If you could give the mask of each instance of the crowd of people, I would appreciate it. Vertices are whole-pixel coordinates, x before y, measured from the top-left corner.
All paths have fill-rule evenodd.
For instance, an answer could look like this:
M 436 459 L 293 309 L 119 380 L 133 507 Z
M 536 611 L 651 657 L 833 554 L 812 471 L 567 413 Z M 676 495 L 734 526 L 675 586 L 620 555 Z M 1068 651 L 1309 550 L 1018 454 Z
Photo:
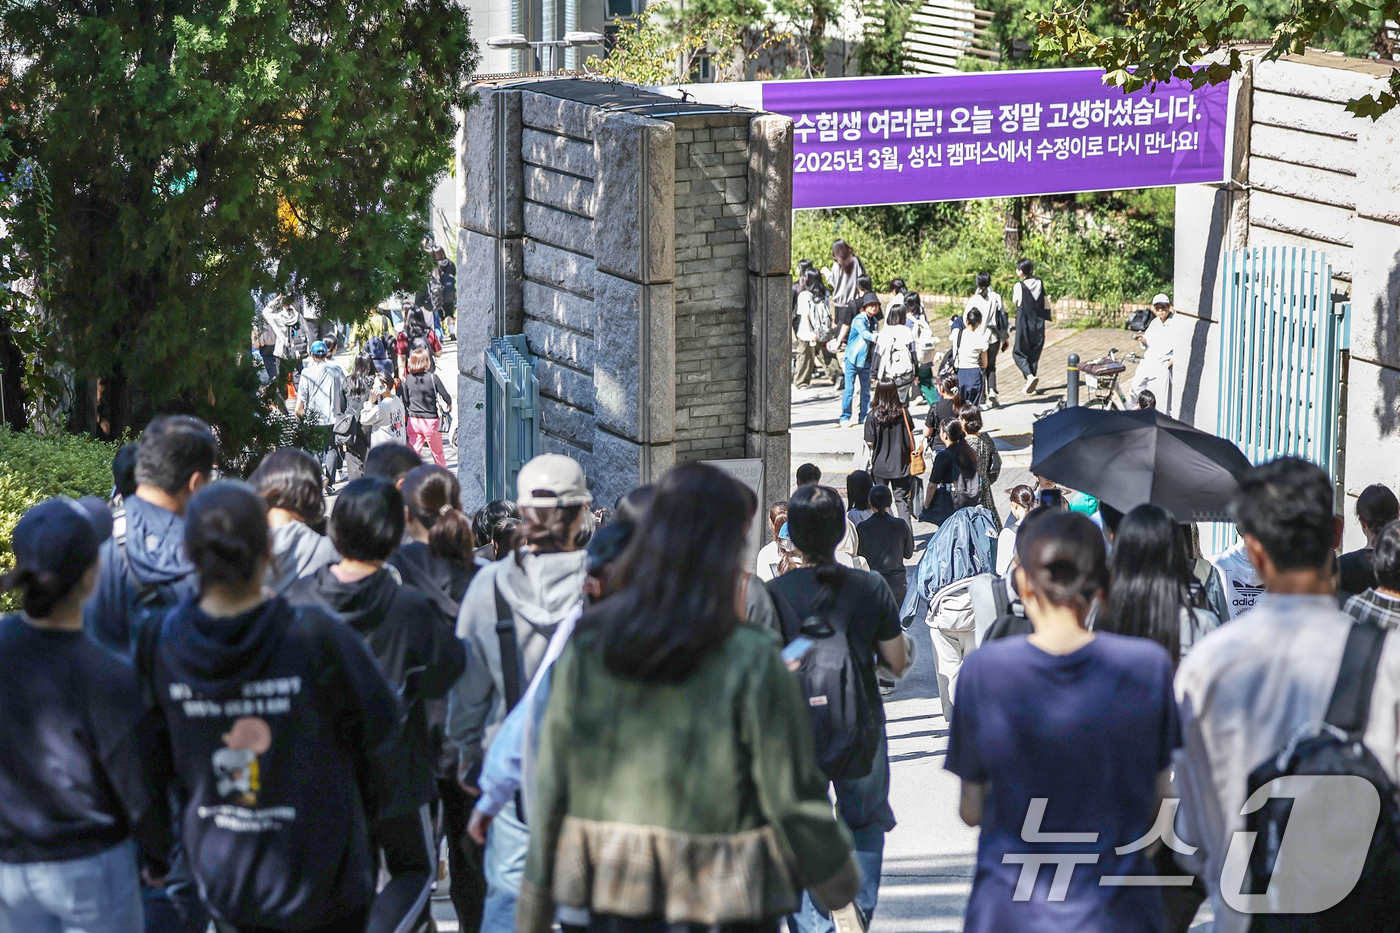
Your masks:
M 0 657 L 12 672 L 0 713 L 0 932 L 159 933 L 406 933 L 434 928 L 429 901 L 440 888 L 464 933 L 700 933 L 863 933 L 877 912 L 886 836 L 895 826 L 884 702 L 915 663 L 933 664 L 949 733 L 946 768 L 962 781 L 956 815 L 981 831 L 965 930 L 1184 931 L 1209 897 L 1218 931 L 1244 933 L 1255 920 L 1222 895 L 1222 874 L 1260 768 L 1294 753 L 1299 730 L 1334 716 L 1344 693 L 1361 712 L 1343 724 L 1392 790 L 1400 765 L 1400 649 L 1384 635 L 1400 624 L 1400 500 L 1382 484 L 1364 490 L 1355 511 L 1367 547 L 1342 555 L 1331 480 L 1312 463 L 1284 457 L 1243 474 L 1230 511 L 1240 543 L 1208 558 L 1194 526 L 1151 504 L 1124 511 L 1040 477 L 996 495 L 1003 463 L 982 418 L 997 403 L 996 356 L 1011 351 L 1033 394 L 1049 301 L 1026 260 L 1008 308 L 982 272 L 941 358 L 919 295 L 897 280 L 884 307 L 853 251 L 838 240 L 830 269 L 801 268 L 793 295 L 798 385 L 822 372 L 843 391 L 842 423 L 862 422 L 864 458 L 838 491 L 805 463 L 787 500 L 769 503 L 714 466 L 683 463 L 603 508 L 574 459 L 542 454 L 519 469 L 515 497 L 466 512 L 458 479 L 444 465 L 440 406 L 452 401 L 434 367 L 445 310 L 427 294 L 382 331 L 364 330 L 350 374 L 333 362 L 338 334 L 313 332 L 295 379 L 296 410 L 333 429 L 329 450 L 276 449 L 244 481 L 216 477 L 217 442 L 208 425 L 187 416 L 158 417 L 114 458 L 112 500 L 55 498 L 30 508 L 10 536 L 16 567 L 0 581 L 21 608 L 0 620 Z M 1170 390 L 1170 300 L 1157 296 L 1137 402 Z M 914 573 L 916 519 L 936 526 Z M 913 625 L 929 626 L 934 658 L 917 659 Z M 1368 880 L 1349 915 L 1384 901 Z M 929 404 L 920 430 L 909 406 L 917 391 Z M 302 313 L 276 298 L 273 319 Z M 755 522 L 765 545 L 747 550 Z

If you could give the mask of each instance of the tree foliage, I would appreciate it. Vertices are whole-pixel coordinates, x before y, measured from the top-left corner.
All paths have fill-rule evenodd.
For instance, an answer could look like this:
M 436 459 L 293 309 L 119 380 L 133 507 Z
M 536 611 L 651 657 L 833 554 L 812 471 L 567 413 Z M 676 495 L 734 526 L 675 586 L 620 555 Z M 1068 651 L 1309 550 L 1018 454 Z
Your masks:
M 62 356 L 94 390 L 84 426 L 110 438 L 159 408 L 183 407 L 212 417 L 249 404 L 239 377 L 253 316 L 252 291 L 295 289 L 341 320 L 362 313 L 404 283 L 417 284 L 428 268 L 418 241 L 429 225 L 430 194 L 451 159 L 455 127 L 452 108 L 470 104 L 468 81 L 477 60 L 464 9 L 450 0 L 359 0 L 323 4 L 308 0 L 0 0 L 0 112 L 12 116 L 1 128 L 16 157 L 34 165 L 52 185 L 52 213 L 22 212 L 13 222 L 13 243 L 32 256 L 49 239 L 54 282 L 47 308 L 62 335 Z
M 678 10 L 651 6 L 630 20 L 619 20 L 609 53 L 604 57 L 590 56 L 585 65 L 586 70 L 601 77 L 645 86 L 666 85 L 688 80 L 701 54 L 709 53 L 720 69 L 719 80 L 742 80 L 748 63 L 777 38 L 772 28 L 755 21 L 746 23 L 710 12 L 702 16 L 689 9 L 684 16 Z M 766 38 L 750 51 L 754 33 Z
M 1043 61 L 1066 61 L 1104 68 L 1107 82 L 1131 91 L 1176 78 L 1190 82 L 1193 87 L 1222 83 L 1243 66 L 1239 51 L 1227 44 L 1244 39 L 1268 39 L 1271 43 L 1264 56 L 1267 60 L 1303 52 L 1308 46 L 1332 48 L 1352 54 L 1393 52 L 1385 23 L 1400 18 L 1400 0 L 1383 0 L 1375 6 L 1353 0 L 1271 0 L 1251 6 L 1226 0 L 1153 0 L 1120 6 L 1056 0 L 1050 9 L 1026 14 L 1036 20 L 1035 54 Z M 1351 113 L 1376 119 L 1400 102 L 1400 70 L 1392 70 L 1387 90 L 1353 100 L 1345 107 Z M 1106 16 L 1105 7 L 1118 14 Z

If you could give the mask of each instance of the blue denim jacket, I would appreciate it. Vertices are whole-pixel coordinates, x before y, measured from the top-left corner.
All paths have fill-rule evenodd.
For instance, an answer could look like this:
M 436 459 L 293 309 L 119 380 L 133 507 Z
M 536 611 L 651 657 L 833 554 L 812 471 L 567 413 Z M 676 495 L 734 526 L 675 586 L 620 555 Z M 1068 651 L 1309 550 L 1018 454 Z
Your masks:
M 864 368 L 870 364 L 870 351 L 876 340 L 876 327 L 872 319 L 866 314 L 862 312 L 856 314 L 851 326 L 847 342 L 846 358 L 855 368 Z

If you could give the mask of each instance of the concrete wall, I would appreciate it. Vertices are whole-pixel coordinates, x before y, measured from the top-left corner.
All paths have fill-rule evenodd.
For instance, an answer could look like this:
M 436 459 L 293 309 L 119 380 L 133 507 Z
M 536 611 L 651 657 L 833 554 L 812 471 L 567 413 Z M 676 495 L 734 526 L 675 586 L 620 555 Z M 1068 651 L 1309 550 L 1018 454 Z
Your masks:
M 481 88 L 481 104 L 467 114 L 459 148 L 462 210 L 459 255 L 459 407 L 464 416 L 459 466 L 468 506 L 484 500 L 484 445 L 470 442 L 485 436 L 483 355 L 490 338 L 523 332 L 534 356 L 541 389 L 543 446 L 580 460 L 598 502 L 608 504 L 633 485 L 657 477 L 678 460 L 763 457 L 775 488 L 786 492 L 788 407 L 787 302 L 791 198 L 791 122 L 785 118 L 677 105 L 668 99 L 624 88 L 638 111 L 664 100 L 664 119 L 592 102 L 599 86 L 589 82 L 554 81 Z M 755 170 L 787 179 L 755 186 L 748 180 Z M 784 299 L 781 309 L 767 301 L 780 281 Z M 753 365 L 776 370 L 755 378 Z
M 1384 88 L 1387 66 L 1317 52 L 1274 62 L 1255 61 L 1236 84 L 1236 148 L 1231 185 L 1178 187 L 1176 206 L 1176 304 L 1180 310 L 1198 319 L 1188 382 L 1196 385 L 1179 394 L 1179 416 L 1214 431 L 1216 423 L 1219 349 L 1216 307 L 1220 297 L 1220 256 L 1232 249 L 1247 246 L 1296 246 L 1325 251 L 1334 270 L 1333 292 L 1352 301 L 1351 339 L 1344 398 L 1346 452 L 1343 473 L 1347 527 L 1345 547 L 1358 547 L 1361 538 L 1354 519 L 1355 495 L 1374 481 L 1400 487 L 1400 147 L 1400 113 L 1375 122 L 1354 118 L 1342 109 L 1348 100 Z

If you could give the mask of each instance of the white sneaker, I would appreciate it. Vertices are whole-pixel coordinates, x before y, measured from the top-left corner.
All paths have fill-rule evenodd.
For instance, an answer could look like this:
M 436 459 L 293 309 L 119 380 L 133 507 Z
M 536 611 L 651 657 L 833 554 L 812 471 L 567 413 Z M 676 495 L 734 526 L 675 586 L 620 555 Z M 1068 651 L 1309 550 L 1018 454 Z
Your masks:
M 999 403 L 997 393 L 994 391 L 989 391 L 987 395 L 988 407 L 994 409 L 999 407 Z
M 831 917 L 836 933 L 867 933 L 868 923 L 859 908 L 853 902 L 842 908 L 831 911 Z
M 1023 392 L 1024 394 L 1028 394 L 1034 391 L 1038 385 L 1038 375 L 1032 374 L 1027 379 Z

